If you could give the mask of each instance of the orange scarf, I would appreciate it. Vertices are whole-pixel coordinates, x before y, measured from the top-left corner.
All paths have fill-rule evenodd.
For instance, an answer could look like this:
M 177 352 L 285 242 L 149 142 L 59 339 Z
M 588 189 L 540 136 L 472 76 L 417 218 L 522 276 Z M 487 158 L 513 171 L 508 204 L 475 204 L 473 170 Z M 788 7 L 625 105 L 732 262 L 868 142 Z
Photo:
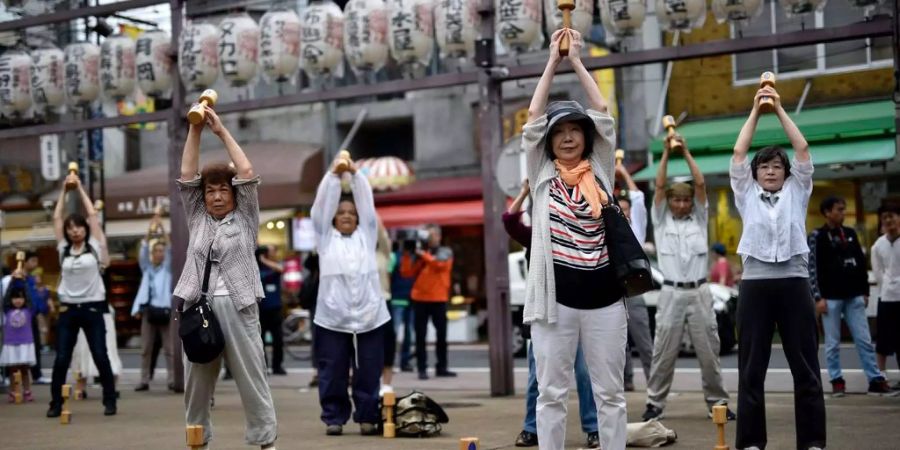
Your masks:
M 600 218 L 602 205 L 608 204 L 608 196 L 600 187 L 595 178 L 592 169 L 588 160 L 582 160 L 577 164 L 573 166 L 566 166 L 557 159 L 554 162 L 562 180 L 569 186 L 578 186 L 581 192 L 591 209 L 591 214 L 594 219 Z

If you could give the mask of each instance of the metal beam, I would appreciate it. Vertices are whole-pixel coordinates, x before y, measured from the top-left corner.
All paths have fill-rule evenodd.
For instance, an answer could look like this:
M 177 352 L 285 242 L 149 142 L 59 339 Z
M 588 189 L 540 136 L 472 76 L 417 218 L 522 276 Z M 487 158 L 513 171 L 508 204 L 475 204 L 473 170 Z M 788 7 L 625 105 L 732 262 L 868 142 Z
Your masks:
M 117 12 L 161 4 L 169 2 L 166 0 L 127 0 L 119 2 L 84 8 L 77 8 L 66 10 L 35 16 L 31 16 L 12 21 L 0 22 L 0 32 L 7 31 L 14 31 L 31 27 L 69 21 L 75 19 L 94 16 L 107 16 Z
M 874 20 L 837 27 L 799 31 L 781 34 L 706 42 L 677 47 L 665 47 L 583 59 L 584 66 L 590 70 L 613 68 L 755 51 L 858 39 L 892 36 L 893 23 L 891 17 L 880 17 Z M 395 80 L 367 85 L 351 85 L 323 91 L 304 92 L 282 96 L 218 104 L 216 110 L 222 114 L 236 113 L 303 104 L 399 93 L 418 90 L 442 88 L 476 83 L 479 77 L 477 70 L 436 75 L 414 80 Z M 168 117 L 166 110 L 154 113 L 102 119 L 95 121 L 76 121 L 50 125 L 30 126 L 0 130 L 0 139 L 57 133 L 164 120 Z M 543 70 L 543 63 L 508 67 L 508 74 L 495 75 L 495 80 L 502 81 L 539 77 Z M 572 72 L 571 66 L 564 61 L 557 73 Z

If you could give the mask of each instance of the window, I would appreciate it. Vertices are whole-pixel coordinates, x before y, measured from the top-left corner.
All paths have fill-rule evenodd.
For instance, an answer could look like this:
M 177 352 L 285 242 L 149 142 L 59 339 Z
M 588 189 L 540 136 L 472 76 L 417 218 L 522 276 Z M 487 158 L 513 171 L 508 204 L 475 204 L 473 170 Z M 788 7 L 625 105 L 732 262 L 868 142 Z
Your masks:
M 735 85 L 753 84 L 758 82 L 760 74 L 765 71 L 773 71 L 783 79 L 844 72 L 870 68 L 888 67 L 891 63 L 891 38 L 866 39 L 760 51 L 733 55 L 733 81 Z M 777 0 L 765 1 L 761 15 L 748 24 L 741 26 L 732 25 L 732 38 L 749 37 L 797 31 L 807 28 L 826 28 L 842 26 L 861 21 L 865 18 L 864 11 L 850 6 L 848 1 L 829 0 L 823 11 L 814 13 L 804 17 L 787 18 Z

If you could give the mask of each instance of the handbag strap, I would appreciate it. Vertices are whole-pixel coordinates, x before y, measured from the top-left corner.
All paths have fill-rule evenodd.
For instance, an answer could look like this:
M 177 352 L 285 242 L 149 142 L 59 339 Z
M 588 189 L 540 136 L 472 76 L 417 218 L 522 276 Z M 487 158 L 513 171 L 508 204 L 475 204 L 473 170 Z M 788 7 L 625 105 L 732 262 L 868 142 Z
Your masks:
M 206 299 L 208 295 L 208 288 L 211 269 L 211 261 L 212 243 L 211 243 L 206 259 L 204 269 L 204 276 L 201 287 L 201 299 Z

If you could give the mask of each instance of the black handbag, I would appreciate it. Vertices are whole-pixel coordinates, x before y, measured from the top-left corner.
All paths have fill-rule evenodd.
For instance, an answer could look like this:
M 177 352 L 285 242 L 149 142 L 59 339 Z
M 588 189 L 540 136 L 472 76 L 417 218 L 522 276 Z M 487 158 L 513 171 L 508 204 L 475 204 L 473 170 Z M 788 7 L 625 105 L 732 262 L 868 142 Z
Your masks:
M 204 271 L 204 276 L 199 300 L 189 308 L 181 313 L 179 328 L 179 333 L 184 351 L 189 361 L 195 363 L 209 363 L 222 354 L 225 345 L 223 332 L 213 312 L 207 295 L 211 266 L 210 259 L 212 248 L 207 255 Z
M 651 268 L 649 260 L 641 244 L 636 238 L 627 219 L 613 196 L 608 197 L 612 200 L 602 208 L 602 214 L 605 230 L 605 241 L 617 278 L 629 298 L 640 295 L 653 289 Z

